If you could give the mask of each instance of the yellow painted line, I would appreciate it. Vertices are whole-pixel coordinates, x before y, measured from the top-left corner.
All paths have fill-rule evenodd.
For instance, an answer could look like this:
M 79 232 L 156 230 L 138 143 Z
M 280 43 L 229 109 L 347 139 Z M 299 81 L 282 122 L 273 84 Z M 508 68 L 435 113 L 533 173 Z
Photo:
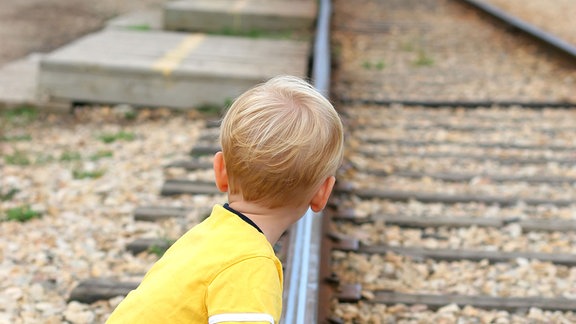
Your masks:
M 240 30 L 241 24 L 241 10 L 247 6 L 248 0 L 237 0 L 234 4 L 230 9 L 229 12 L 233 15 L 232 20 L 233 30 Z
M 232 12 L 237 12 L 241 10 L 246 6 L 248 1 L 246 0 L 238 0 L 233 6 L 231 9 Z
M 174 48 L 168 52 L 162 57 L 156 61 L 153 65 L 153 69 L 157 70 L 162 72 L 164 76 L 170 75 L 175 68 L 179 65 L 181 61 L 197 47 L 205 38 L 205 34 L 191 34 L 185 38 Z

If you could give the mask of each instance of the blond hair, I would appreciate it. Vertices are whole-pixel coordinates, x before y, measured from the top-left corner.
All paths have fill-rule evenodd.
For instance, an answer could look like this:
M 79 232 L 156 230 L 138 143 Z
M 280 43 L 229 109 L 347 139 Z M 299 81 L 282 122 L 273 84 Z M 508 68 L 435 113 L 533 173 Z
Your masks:
M 244 200 L 256 202 L 271 208 L 287 205 L 304 203 L 326 178 L 334 174 L 342 162 L 343 148 L 343 127 L 338 114 L 328 100 L 302 79 L 291 76 L 278 76 L 249 90 L 236 99 L 227 112 L 221 124 L 220 139 L 229 185 L 229 194 L 240 194 Z

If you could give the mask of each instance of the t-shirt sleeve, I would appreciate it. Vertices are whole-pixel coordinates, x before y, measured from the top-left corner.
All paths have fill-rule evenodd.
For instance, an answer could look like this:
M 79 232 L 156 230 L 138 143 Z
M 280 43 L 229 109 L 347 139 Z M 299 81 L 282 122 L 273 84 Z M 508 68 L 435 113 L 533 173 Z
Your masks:
M 207 292 L 206 301 L 209 319 L 209 324 L 232 323 L 254 324 L 269 323 L 278 323 L 282 308 L 282 291 L 281 280 L 275 263 L 272 259 L 264 257 L 254 257 L 239 262 L 227 268 L 218 274 L 209 285 Z

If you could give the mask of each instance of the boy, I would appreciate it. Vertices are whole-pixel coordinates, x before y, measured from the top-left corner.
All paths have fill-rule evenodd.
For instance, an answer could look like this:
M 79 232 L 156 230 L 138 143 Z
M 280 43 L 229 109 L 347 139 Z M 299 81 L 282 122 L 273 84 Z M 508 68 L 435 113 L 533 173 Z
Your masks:
M 247 91 L 236 100 L 226 114 L 221 124 L 220 137 L 222 151 L 215 154 L 214 165 L 216 184 L 219 190 L 228 194 L 228 204 L 216 205 L 208 218 L 181 237 L 150 270 L 138 288 L 130 293 L 109 318 L 108 323 L 278 323 L 281 314 L 283 277 L 281 264 L 275 255 L 272 247 L 284 231 L 304 215 L 309 207 L 317 213 L 324 208 L 335 182 L 334 175 L 342 160 L 343 144 L 343 128 L 337 113 L 329 102 L 307 83 L 297 77 L 279 76 Z

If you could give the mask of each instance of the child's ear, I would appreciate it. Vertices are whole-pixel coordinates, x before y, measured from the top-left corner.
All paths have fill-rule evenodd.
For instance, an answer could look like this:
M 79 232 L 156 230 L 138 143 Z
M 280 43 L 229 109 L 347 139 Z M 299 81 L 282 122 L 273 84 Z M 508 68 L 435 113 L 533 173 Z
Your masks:
M 213 166 L 215 175 L 215 180 L 217 188 L 222 192 L 228 192 L 228 178 L 223 157 L 223 153 L 220 151 L 215 154 L 213 162 Z
M 335 178 L 336 177 L 332 176 L 327 178 L 316 192 L 310 202 L 310 208 L 315 212 L 319 212 L 323 210 L 326 205 L 331 193 L 335 183 Z

